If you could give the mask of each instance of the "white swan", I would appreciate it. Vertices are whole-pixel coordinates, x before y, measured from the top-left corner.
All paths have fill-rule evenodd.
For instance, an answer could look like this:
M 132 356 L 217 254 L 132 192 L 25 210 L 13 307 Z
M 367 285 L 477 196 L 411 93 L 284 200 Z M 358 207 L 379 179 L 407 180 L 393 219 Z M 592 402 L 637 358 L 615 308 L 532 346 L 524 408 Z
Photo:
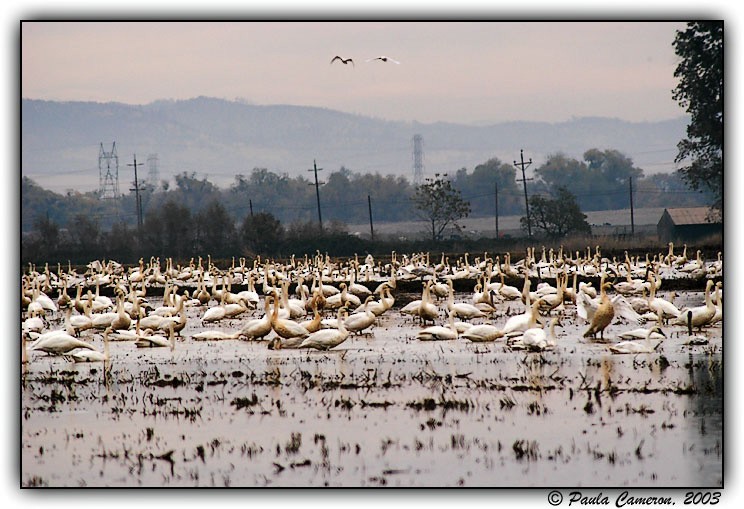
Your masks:
M 400 64 L 400 62 L 386 56 L 377 56 L 379 57 L 375 57 L 365 60 L 368 62 L 379 60 L 383 62 L 391 62 L 396 64 Z
M 477 324 L 479 325 L 474 325 L 462 333 L 460 336 L 473 342 L 490 342 L 495 340 L 504 336 L 504 331 L 493 325 L 489 324 Z
M 341 307 L 359 307 L 361 304 L 361 300 L 357 297 L 349 292 L 346 283 L 342 282 L 339 286 L 341 291 L 337 294 L 331 296 L 327 296 L 325 306 L 326 309 L 337 309 Z
M 65 354 L 71 351 L 80 348 L 94 350 L 97 349 L 91 344 L 76 338 L 64 331 L 52 331 L 52 333 L 46 333 L 38 337 L 30 346 L 30 350 L 37 350 L 56 355 Z
M 344 320 L 344 327 L 351 332 L 358 334 L 375 324 L 377 317 L 369 308 L 369 304 L 374 301 L 374 296 L 369 295 L 365 300 L 364 310 L 350 315 Z
M 448 314 L 449 316 L 449 323 L 444 326 L 434 325 L 421 330 L 417 334 L 417 339 L 421 341 L 448 340 L 455 340 L 458 336 L 458 332 L 455 323 L 455 314 L 453 310 L 450 310 Z
M 447 309 L 454 313 L 455 316 L 464 320 L 468 320 L 476 318 L 481 318 L 487 316 L 480 309 L 473 305 L 468 303 L 455 303 L 454 298 L 454 290 L 452 281 L 448 280 L 449 291 L 447 305 Z
M 215 330 L 208 330 L 192 335 L 192 339 L 200 341 L 215 340 L 240 339 L 241 331 L 228 332 Z
M 108 362 L 110 358 L 109 347 L 109 335 L 112 331 L 111 327 L 105 329 L 103 335 L 104 347 L 103 351 L 85 349 L 72 351 L 68 355 L 73 361 L 78 363 L 85 362 Z
M 219 321 L 223 319 L 227 316 L 227 312 L 225 306 L 225 294 L 221 292 L 220 297 L 220 303 L 207 309 L 204 313 L 201 318 L 203 323 L 210 323 Z
M 509 318 L 504 326 L 503 331 L 505 335 L 515 332 L 527 330 L 530 326 L 530 323 L 535 323 L 538 319 L 538 309 L 541 304 L 539 299 L 530 305 L 528 300 L 526 311 L 522 314 L 513 316 Z
M 150 333 L 141 336 L 135 341 L 135 345 L 139 348 L 164 347 L 169 347 L 173 351 L 175 347 L 175 337 L 172 323 L 169 327 L 169 333 L 168 338 L 160 335 L 154 334 L 148 329 Z
M 658 325 L 648 329 L 647 329 L 645 338 L 642 340 L 623 341 L 609 346 L 609 350 L 613 353 L 622 354 L 628 354 L 651 353 L 655 352 L 659 347 L 666 336 Z M 661 341 L 654 345 L 651 342 L 651 338 L 656 336 L 654 335 L 662 335 Z
M 320 350 L 328 350 L 337 346 L 344 342 L 349 335 L 349 331 L 345 328 L 343 316 L 347 314 L 346 309 L 342 307 L 338 310 L 337 315 L 338 329 L 322 329 L 308 335 L 299 346 L 301 348 L 314 348 Z
M 273 307 L 273 311 L 271 319 L 272 328 L 276 333 L 278 335 L 285 340 L 298 339 L 306 338 L 310 333 L 300 324 L 290 319 L 280 318 L 278 314 L 279 310 L 278 295 L 274 292 Z M 283 341 L 282 348 L 288 347 Z
M 270 308 L 271 300 L 271 296 L 266 296 L 264 303 L 264 316 L 261 318 L 253 319 L 247 322 L 240 330 L 240 334 L 250 340 L 261 339 L 270 333 L 272 329 Z
M 559 317 L 553 317 L 551 320 L 547 335 L 543 327 L 534 327 L 534 325 L 525 330 L 521 337 L 513 338 L 510 343 L 510 347 L 514 349 L 526 349 L 538 351 L 542 351 L 546 349 L 555 347 L 557 343 L 554 327 L 561 324 Z
M 694 307 L 686 307 L 680 310 L 680 314 L 672 323 L 675 325 L 687 325 L 688 321 L 688 312 L 692 312 L 692 326 L 700 331 L 702 327 L 710 324 L 716 314 L 716 308 L 711 299 L 712 288 L 714 284 L 712 280 L 708 280 L 706 284 L 705 295 L 705 305 Z
M 617 337 L 626 340 L 653 339 L 664 339 L 665 335 L 658 325 L 650 328 L 638 328 L 620 333 Z

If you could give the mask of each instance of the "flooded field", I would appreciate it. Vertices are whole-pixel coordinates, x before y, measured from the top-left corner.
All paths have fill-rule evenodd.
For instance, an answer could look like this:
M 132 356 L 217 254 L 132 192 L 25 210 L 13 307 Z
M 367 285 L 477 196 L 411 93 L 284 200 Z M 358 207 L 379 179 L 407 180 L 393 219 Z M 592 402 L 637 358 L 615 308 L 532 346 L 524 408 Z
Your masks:
M 262 306 L 238 318 L 203 325 L 204 307 L 187 307 L 188 323 L 173 348 L 137 348 L 133 341 L 111 341 L 109 363 L 76 363 L 62 357 L 30 350 L 21 376 L 21 486 L 253 487 L 260 486 L 546 487 L 551 486 L 619 487 L 721 487 L 723 480 L 722 322 L 703 330 L 708 344 L 690 345 L 686 326 L 663 326 L 667 339 L 650 354 L 612 354 L 606 343 L 582 337 L 587 326 L 567 304 L 561 326 L 556 328 L 557 347 L 542 351 L 514 350 L 504 338 L 477 344 L 461 337 L 448 341 L 420 341 L 415 336 L 423 326 L 399 312 L 402 304 L 419 296 L 398 294 L 393 308 L 379 317 L 376 326 L 328 351 L 268 349 L 268 342 L 236 339 L 197 341 L 193 335 L 205 330 L 237 331 L 251 318 L 263 316 Z M 499 303 L 492 318 L 471 321 L 502 326 L 509 316 L 524 312 L 523 303 Z M 638 326 L 616 318 L 603 334 L 614 344 L 619 333 Z M 678 292 L 677 305 L 699 305 L 705 300 L 702 291 Z M 86 332 L 80 336 L 103 350 L 102 334 Z M 456 301 L 467 301 L 471 295 L 457 292 Z

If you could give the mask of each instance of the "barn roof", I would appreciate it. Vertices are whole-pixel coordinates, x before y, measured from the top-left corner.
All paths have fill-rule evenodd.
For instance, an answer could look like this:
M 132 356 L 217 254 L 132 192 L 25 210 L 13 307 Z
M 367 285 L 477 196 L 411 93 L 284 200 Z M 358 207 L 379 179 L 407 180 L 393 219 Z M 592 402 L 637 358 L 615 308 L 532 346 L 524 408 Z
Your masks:
M 665 210 L 669 215 L 675 225 L 709 224 L 714 224 L 721 221 L 710 220 L 709 217 L 711 216 L 715 217 L 715 214 L 711 214 L 711 209 L 708 207 L 689 207 L 687 208 L 666 208 Z

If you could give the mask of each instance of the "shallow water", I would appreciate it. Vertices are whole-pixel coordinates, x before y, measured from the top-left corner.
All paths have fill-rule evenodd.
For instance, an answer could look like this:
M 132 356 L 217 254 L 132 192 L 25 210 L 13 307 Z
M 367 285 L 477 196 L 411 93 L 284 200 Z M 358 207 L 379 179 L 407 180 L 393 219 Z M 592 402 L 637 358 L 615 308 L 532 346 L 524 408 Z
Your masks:
M 611 355 L 606 345 L 581 338 L 585 326 L 568 307 L 555 349 L 543 352 L 510 351 L 503 340 L 478 345 L 465 340 L 421 342 L 414 338 L 420 326 L 392 309 L 385 314 L 369 335 L 354 336 L 332 351 L 269 350 L 265 341 L 194 341 L 190 336 L 204 329 L 235 330 L 262 311 L 204 328 L 198 318 L 204 309 L 189 309 L 190 322 L 172 353 L 168 348 L 139 349 L 129 342 L 110 342 L 112 362 L 105 371 L 103 364 L 78 364 L 32 351 L 22 377 L 22 486 L 477 486 L 718 487 L 722 485 L 722 325 L 705 330 L 711 342 L 705 346 L 683 345 L 688 333 L 681 327 L 665 327 L 668 338 L 654 355 Z M 611 337 L 634 326 L 616 320 L 606 332 Z M 680 295 L 680 301 L 701 302 L 701 291 Z M 100 334 L 87 337 L 101 347 Z M 506 317 L 493 319 L 500 326 Z M 521 304 L 509 308 L 521 312 Z

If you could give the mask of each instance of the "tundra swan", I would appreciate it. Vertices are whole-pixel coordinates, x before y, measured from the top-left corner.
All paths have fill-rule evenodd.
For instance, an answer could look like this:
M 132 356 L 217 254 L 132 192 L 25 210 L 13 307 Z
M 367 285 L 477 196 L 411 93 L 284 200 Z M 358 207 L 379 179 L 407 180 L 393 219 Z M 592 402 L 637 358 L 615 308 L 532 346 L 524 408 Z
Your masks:
M 692 326 L 700 331 L 702 327 L 710 324 L 716 314 L 716 308 L 712 301 L 711 295 L 713 286 L 714 284 L 712 280 L 708 280 L 706 284 L 705 295 L 705 305 L 694 307 L 686 307 L 680 310 L 680 314 L 672 323 L 675 325 L 687 325 L 688 317 L 687 313 L 692 311 Z
M 611 283 L 604 283 L 604 276 L 600 285 L 600 299 L 599 304 L 591 320 L 589 328 L 584 333 L 584 337 L 592 336 L 596 339 L 597 332 L 600 334 L 601 339 L 604 339 L 603 334 L 605 328 L 610 325 L 615 315 L 615 311 L 611 301 L 606 292 L 607 288 L 611 287 Z
M 659 326 L 655 326 L 646 330 L 646 334 L 643 340 L 637 340 L 623 341 L 609 346 L 611 353 L 626 354 L 651 353 L 656 351 L 665 337 L 666 337 L 662 330 Z M 651 337 L 657 337 L 658 335 L 662 335 L 661 340 L 655 346 L 651 342 Z
M 111 326 L 105 329 L 103 336 L 104 345 L 103 352 L 88 349 L 74 350 L 68 354 L 74 362 L 108 362 L 110 358 L 109 347 L 109 335 L 112 330 Z
M 349 331 L 345 326 L 343 316 L 347 314 L 346 308 L 338 308 L 337 317 L 338 329 L 322 329 L 308 335 L 299 346 L 301 348 L 314 348 L 320 350 L 328 350 L 337 346 L 344 342 L 349 335 Z
M 266 296 L 264 303 L 264 316 L 261 318 L 253 319 L 247 322 L 240 331 L 240 334 L 244 336 L 249 340 L 260 339 L 264 337 L 270 333 L 272 329 L 270 308 L 271 300 L 271 296 Z
M 458 332 L 455 323 L 455 313 L 453 310 L 449 310 L 448 314 L 449 318 L 449 323 L 444 326 L 437 325 L 431 326 L 421 330 L 417 333 L 417 339 L 422 341 L 445 340 L 455 340 L 458 336 Z

